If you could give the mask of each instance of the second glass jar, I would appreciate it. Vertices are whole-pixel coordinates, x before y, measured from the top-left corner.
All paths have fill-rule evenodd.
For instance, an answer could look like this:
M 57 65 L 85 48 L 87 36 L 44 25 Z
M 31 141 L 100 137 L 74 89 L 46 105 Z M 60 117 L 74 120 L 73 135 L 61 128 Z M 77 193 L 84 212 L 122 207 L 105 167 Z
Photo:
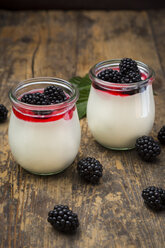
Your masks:
M 97 77 L 98 73 L 106 69 L 110 69 L 119 70 L 119 64 L 121 60 L 110 60 L 101 62 L 92 67 L 89 74 L 92 82 L 90 93 L 87 106 L 87 118 L 89 127 L 95 139 L 102 145 L 110 149 L 125 150 L 134 148 L 136 140 L 140 136 L 149 134 L 153 126 L 155 115 L 155 107 L 152 87 L 152 83 L 154 79 L 154 71 L 144 63 L 136 61 L 139 69 L 141 73 L 142 81 L 135 83 L 123 84 L 107 82 L 102 80 Z

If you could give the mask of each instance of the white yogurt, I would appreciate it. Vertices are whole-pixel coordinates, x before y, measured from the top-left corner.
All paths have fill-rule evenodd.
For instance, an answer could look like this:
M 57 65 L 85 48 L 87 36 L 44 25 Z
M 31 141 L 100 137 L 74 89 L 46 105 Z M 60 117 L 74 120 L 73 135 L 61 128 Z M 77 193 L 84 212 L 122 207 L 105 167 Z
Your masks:
M 12 112 L 9 127 L 9 142 L 11 149 L 13 155 L 18 164 L 19 164 L 25 169 L 34 173 L 41 174 L 46 174 L 57 173 L 63 170 L 71 164 L 74 160 L 78 152 L 81 137 L 79 121 L 76 108 L 73 112 L 72 118 L 68 120 L 62 118 L 58 120 L 49 122 L 35 122 L 27 121 L 20 119 Z
M 91 131 L 95 139 L 101 144 L 106 147 L 114 149 L 125 149 L 134 148 L 136 139 L 140 136 L 149 134 L 152 128 L 154 120 L 155 114 L 155 107 L 152 88 L 152 85 L 148 85 L 146 89 L 142 93 L 138 93 L 133 95 L 125 96 L 113 95 L 101 90 L 95 89 L 92 85 L 91 87 L 90 94 L 87 107 L 87 114 L 88 124 Z

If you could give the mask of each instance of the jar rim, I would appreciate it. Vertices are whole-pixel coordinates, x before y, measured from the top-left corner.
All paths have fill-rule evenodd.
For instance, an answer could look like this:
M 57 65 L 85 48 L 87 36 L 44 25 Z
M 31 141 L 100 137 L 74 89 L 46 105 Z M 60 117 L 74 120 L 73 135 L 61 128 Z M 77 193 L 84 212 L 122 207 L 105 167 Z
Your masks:
M 103 86 L 104 87 L 115 87 L 115 89 L 126 88 L 128 87 L 130 89 L 135 88 L 139 88 L 145 85 L 150 81 L 153 81 L 155 76 L 155 73 L 153 69 L 147 65 L 142 62 L 135 60 L 137 62 L 138 68 L 144 70 L 147 74 L 147 78 L 138 82 L 132 83 L 119 83 L 109 82 L 102 80 L 97 77 L 97 72 L 104 68 L 104 69 L 107 67 L 117 67 L 122 59 L 111 59 L 113 60 L 108 60 L 102 61 L 96 64 L 90 69 L 89 74 L 90 79 L 95 81 L 94 82 L 96 83 Z
M 44 110 L 45 108 L 48 110 L 52 110 L 52 111 L 61 109 L 70 108 L 70 106 L 73 106 L 77 101 L 79 97 L 79 92 L 76 86 L 75 86 L 69 82 L 63 79 L 51 77 L 35 77 L 37 78 L 32 78 L 21 81 L 20 83 L 15 86 L 12 87 L 9 92 L 9 98 L 13 105 L 17 106 L 19 105 L 20 106 L 21 104 L 21 107 L 30 110 Z M 55 86 L 55 84 L 63 85 L 66 89 L 67 87 L 71 92 L 71 94 L 68 99 L 64 102 L 56 104 L 46 105 L 37 105 L 29 104 L 22 102 L 16 97 L 16 93 L 19 89 L 27 87 L 31 85 L 33 85 L 37 84 L 37 83 L 42 85 L 43 84 L 49 84 L 49 86 L 52 82 Z

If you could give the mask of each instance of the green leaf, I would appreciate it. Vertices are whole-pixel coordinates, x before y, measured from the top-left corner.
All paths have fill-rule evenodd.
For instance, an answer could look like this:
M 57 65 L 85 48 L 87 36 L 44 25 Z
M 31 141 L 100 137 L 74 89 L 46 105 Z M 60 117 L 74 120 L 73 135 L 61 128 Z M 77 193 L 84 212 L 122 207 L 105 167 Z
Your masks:
M 80 119 L 81 119 L 86 116 L 86 113 L 87 103 L 89 95 L 91 83 L 91 81 L 88 74 L 87 74 L 83 77 L 81 77 L 77 76 L 70 79 L 69 81 L 78 88 L 79 92 L 79 100 L 77 102 L 77 107 L 79 118 Z
M 86 116 L 86 113 L 87 101 L 82 101 L 84 102 L 77 103 L 77 107 L 79 118 L 80 119 L 81 119 Z
M 72 78 L 69 80 L 72 84 L 73 84 L 77 86 L 80 82 L 81 81 L 81 77 L 77 76 Z

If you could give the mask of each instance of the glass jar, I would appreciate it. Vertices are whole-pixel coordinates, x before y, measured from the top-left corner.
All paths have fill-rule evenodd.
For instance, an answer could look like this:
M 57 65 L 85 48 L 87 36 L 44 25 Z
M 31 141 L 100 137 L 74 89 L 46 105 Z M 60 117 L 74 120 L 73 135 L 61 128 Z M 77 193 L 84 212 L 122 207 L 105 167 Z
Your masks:
M 9 126 L 9 142 L 12 153 L 17 163 L 21 165 L 25 169 L 33 173 L 42 175 L 55 174 L 61 172 L 73 162 L 78 152 L 80 142 L 81 134 L 79 120 L 75 103 L 78 99 L 78 90 L 68 82 L 64 80 L 56 78 L 47 78 L 35 78 L 26 80 L 19 84 L 14 88 L 10 90 L 9 95 L 12 105 L 12 109 Z M 27 93 L 38 92 L 42 93 L 45 87 L 54 85 L 63 89 L 67 97 L 66 101 L 58 104 L 44 105 L 32 105 L 21 102 L 21 96 Z
M 97 78 L 97 74 L 103 70 L 108 69 L 119 70 L 119 64 L 121 60 L 112 60 L 100 62 L 91 68 L 89 75 L 92 82 L 87 107 L 87 118 L 89 127 L 96 141 L 107 148 L 119 150 L 125 150 L 134 148 L 136 140 L 140 136 L 149 134 L 153 126 L 155 115 L 155 107 L 152 87 L 152 83 L 154 79 L 154 71 L 144 63 L 136 61 L 139 69 L 141 73 L 142 81 L 135 83 L 123 84 L 107 82 Z

